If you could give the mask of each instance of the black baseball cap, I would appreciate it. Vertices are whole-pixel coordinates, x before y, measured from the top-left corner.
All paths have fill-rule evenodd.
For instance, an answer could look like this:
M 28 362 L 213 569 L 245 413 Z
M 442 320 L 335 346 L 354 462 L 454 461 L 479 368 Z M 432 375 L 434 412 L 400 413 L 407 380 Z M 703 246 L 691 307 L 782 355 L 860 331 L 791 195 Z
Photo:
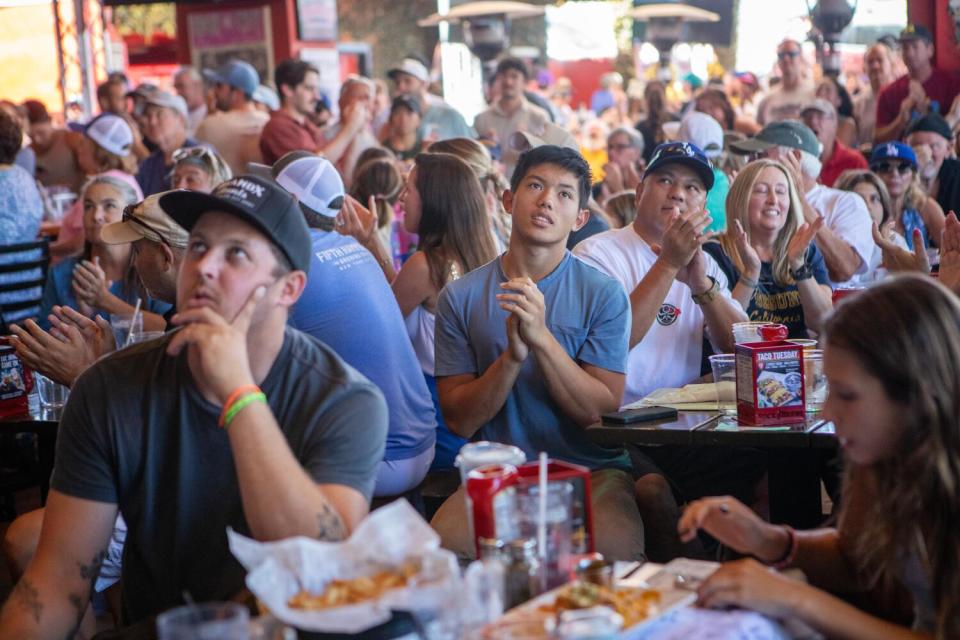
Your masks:
M 714 184 L 714 175 L 712 167 L 703 151 L 694 144 L 687 142 L 669 142 L 658 145 L 655 150 L 644 174 L 644 178 L 648 175 L 655 172 L 659 169 L 671 164 L 680 164 L 686 166 L 695 171 L 704 184 L 707 190 L 711 189 Z
M 309 232 L 295 197 L 273 181 L 251 174 L 243 174 L 220 184 L 209 194 L 184 190 L 173 191 L 162 196 L 159 201 L 160 207 L 186 230 L 190 231 L 205 212 L 218 211 L 233 215 L 254 226 L 268 237 L 288 259 L 295 270 L 308 271 L 312 252 Z
M 944 118 L 940 114 L 934 113 L 928 113 L 910 123 L 905 131 L 904 138 L 912 134 L 918 132 L 931 132 L 940 135 L 948 141 L 952 139 L 953 135 L 951 128 Z
M 404 108 L 418 115 L 422 115 L 422 109 L 418 100 L 412 96 L 404 94 L 400 94 L 395 97 L 392 102 L 390 111 L 391 115 L 397 108 Z
M 899 42 L 911 41 L 921 39 L 925 40 L 929 43 L 933 43 L 933 37 L 930 31 L 925 27 L 923 25 L 910 23 L 901 32 L 899 38 Z

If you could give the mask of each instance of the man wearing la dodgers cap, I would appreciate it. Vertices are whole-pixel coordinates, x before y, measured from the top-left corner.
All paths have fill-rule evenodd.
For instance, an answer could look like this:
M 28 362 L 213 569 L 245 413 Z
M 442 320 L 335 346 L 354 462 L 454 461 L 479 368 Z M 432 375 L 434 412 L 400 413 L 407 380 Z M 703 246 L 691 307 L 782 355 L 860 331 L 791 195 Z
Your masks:
M 261 162 L 262 156 L 259 144 L 262 131 L 269 119 L 269 114 L 258 110 L 253 100 L 253 95 L 260 85 L 260 77 L 255 68 L 247 62 L 233 59 L 214 70 L 206 69 L 202 74 L 214 87 L 217 111 L 208 115 L 197 127 L 194 137 L 198 142 L 206 143 L 217 150 L 230 167 L 234 175 L 245 173 L 248 162 Z
M 713 259 L 701 250 L 711 218 L 704 208 L 708 192 L 714 181 L 712 167 L 701 149 L 689 142 L 672 142 L 658 145 L 636 190 L 637 217 L 632 225 L 593 236 L 574 247 L 574 255 L 618 280 L 630 295 L 632 323 L 623 405 L 635 402 L 658 388 L 683 386 L 700 376 L 703 338 L 706 334 L 718 352 L 732 352 L 732 324 L 747 319 L 743 309 L 730 297 L 725 276 Z M 672 496 L 661 490 L 671 470 L 661 460 L 654 461 L 647 453 L 632 452 L 639 507 L 644 520 L 648 548 L 654 556 L 682 553 L 675 536 L 675 522 L 680 513 Z
M 160 207 L 190 234 L 177 282 L 177 329 L 160 338 L 123 349 L 97 362 L 76 380 L 58 430 L 59 450 L 38 551 L 22 579 L 34 602 L 43 602 L 43 617 L 14 596 L 0 615 L 4 637 L 62 637 L 70 635 L 90 596 L 89 567 L 95 575 L 119 510 L 128 524 L 121 579 L 125 618 L 135 624 L 182 603 L 185 592 L 198 602 L 229 600 L 243 590 L 245 571 L 229 551 L 227 528 L 264 542 L 300 535 L 334 541 L 345 538 L 366 515 L 387 433 L 387 408 L 380 390 L 342 361 L 331 348 L 287 325 L 288 312 L 302 294 L 311 257 L 309 235 L 296 199 L 271 180 L 245 174 L 220 184 L 211 194 L 176 190 L 159 197 Z
M 376 258 L 353 237 L 335 231 L 336 216 L 344 206 L 360 206 L 356 203 L 345 204 L 344 185 L 335 167 L 326 159 L 305 151 L 293 151 L 280 158 L 270 171 L 276 182 L 296 197 L 308 226 L 312 248 L 306 288 L 290 314 L 289 324 L 327 344 L 350 365 L 372 381 L 384 394 L 389 409 L 389 425 L 386 449 L 378 468 L 374 496 L 392 496 L 404 494 L 421 483 L 433 461 L 437 422 L 434 406 L 395 297 Z

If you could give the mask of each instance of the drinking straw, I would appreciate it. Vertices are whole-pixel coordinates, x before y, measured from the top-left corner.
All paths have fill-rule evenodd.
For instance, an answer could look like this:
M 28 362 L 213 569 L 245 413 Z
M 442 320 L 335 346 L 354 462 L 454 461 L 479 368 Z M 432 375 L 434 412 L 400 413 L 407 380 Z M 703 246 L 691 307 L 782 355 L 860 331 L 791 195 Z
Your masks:
M 538 537 L 539 555 L 545 564 L 547 557 L 546 530 L 547 498 L 548 476 L 547 468 L 548 460 L 546 452 L 540 452 L 539 457 L 539 505 L 538 528 Z
M 134 312 L 132 316 L 131 321 L 129 332 L 125 342 L 123 346 L 125 347 L 132 344 L 134 330 L 136 325 L 136 320 L 140 312 L 142 299 L 138 297 L 135 306 Z

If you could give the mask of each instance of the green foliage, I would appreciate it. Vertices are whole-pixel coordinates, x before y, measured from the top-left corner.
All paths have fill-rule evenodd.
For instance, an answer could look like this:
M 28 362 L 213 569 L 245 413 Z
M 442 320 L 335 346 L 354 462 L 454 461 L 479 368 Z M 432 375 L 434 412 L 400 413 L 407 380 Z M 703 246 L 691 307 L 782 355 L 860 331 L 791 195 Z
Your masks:
M 113 23 L 121 35 L 141 34 L 148 42 L 154 34 L 163 34 L 173 38 L 176 31 L 176 20 L 175 3 L 160 3 L 117 6 L 113 8 Z

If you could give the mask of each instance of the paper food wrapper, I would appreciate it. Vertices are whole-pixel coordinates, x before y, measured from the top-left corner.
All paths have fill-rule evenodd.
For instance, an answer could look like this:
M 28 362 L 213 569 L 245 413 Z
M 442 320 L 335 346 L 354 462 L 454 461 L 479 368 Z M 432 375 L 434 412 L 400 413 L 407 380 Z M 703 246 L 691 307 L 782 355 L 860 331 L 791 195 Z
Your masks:
M 713 383 L 689 384 L 681 388 L 664 388 L 655 390 L 639 401 L 626 408 L 653 406 L 671 406 L 683 408 L 683 405 L 712 405 L 711 408 L 716 408 L 718 388 L 721 402 L 735 402 L 735 383 L 731 381 L 724 381 L 717 385 Z
M 303 630 L 336 633 L 358 633 L 388 621 L 391 616 L 390 610 L 424 610 L 445 602 L 460 575 L 454 554 L 439 548 L 440 540 L 436 533 L 405 500 L 398 500 L 371 513 L 345 542 L 333 543 L 298 537 L 262 544 L 228 529 L 230 550 L 248 572 L 246 586 L 282 622 Z M 342 607 L 317 610 L 292 609 L 287 604 L 289 599 L 303 589 L 319 595 L 332 579 L 351 579 L 397 568 L 414 558 L 422 559 L 422 571 L 408 587 L 388 591 L 379 599 Z

